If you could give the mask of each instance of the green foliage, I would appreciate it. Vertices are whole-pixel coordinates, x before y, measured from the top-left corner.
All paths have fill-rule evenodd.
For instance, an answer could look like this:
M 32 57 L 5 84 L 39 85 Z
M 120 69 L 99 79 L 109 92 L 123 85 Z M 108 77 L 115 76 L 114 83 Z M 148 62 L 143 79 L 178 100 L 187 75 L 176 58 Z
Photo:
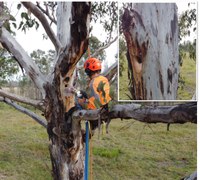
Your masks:
M 121 76 L 124 74 L 122 73 L 125 69 L 125 63 L 124 65 L 125 61 L 127 61 L 126 57 L 127 47 L 126 49 L 126 44 L 124 38 L 120 37 L 119 40 L 119 75 Z
M 34 18 L 31 17 L 31 13 L 27 11 L 28 12 L 21 12 L 21 20 L 19 24 L 20 25 L 17 25 L 15 17 L 12 15 L 5 2 L 4 5 L 3 10 L 4 10 L 3 14 L 4 12 L 3 16 L 6 16 L 6 21 L 4 23 L 4 27 L 11 33 L 15 35 L 15 29 L 19 30 L 20 29 L 26 33 L 26 31 L 30 28 L 35 27 L 36 31 L 38 29 L 39 25 L 38 21 Z M 21 9 L 22 5 L 23 4 L 19 3 L 16 8 L 18 11 L 18 13 Z M 13 28 L 14 26 L 14 30 Z
M 12 25 L 16 28 L 16 21 L 15 17 L 11 15 L 9 10 L 6 5 L 6 2 L 2 2 L 1 5 L 0 10 L 2 7 L 2 11 L 0 13 L 0 19 L 2 23 L 3 21 L 3 25 L 11 34 L 15 35 L 14 29 L 13 31 L 11 24 Z
M 89 43 L 90 53 L 91 55 L 96 52 L 96 50 L 100 48 L 102 44 L 100 40 L 99 42 L 99 39 L 96 37 L 92 35 L 91 36 L 89 39 Z M 98 59 L 102 61 L 104 61 L 106 59 L 106 55 L 105 50 L 101 51 L 96 57 Z M 86 53 L 84 56 L 85 60 L 86 59 L 88 58 L 88 54 Z
M 192 42 L 188 41 L 183 43 L 179 45 L 179 54 L 181 57 L 182 58 L 186 58 L 186 57 L 189 53 L 189 58 L 195 61 L 196 61 L 196 39 Z
M 179 18 L 178 27 L 179 25 L 179 39 L 181 40 L 186 37 L 190 36 L 191 32 L 191 28 L 193 28 L 192 31 L 195 32 L 196 32 L 196 9 L 189 9 L 191 10 L 187 10 L 180 15 Z M 186 53 L 189 53 L 190 58 L 194 60 L 196 60 L 196 39 L 194 39 L 193 42 L 187 42 L 184 44 L 180 44 L 179 49 L 180 55 L 183 59 L 183 55 L 184 57 Z M 190 3 L 188 3 L 188 6 L 190 6 Z
M 30 55 L 38 66 L 41 72 L 45 74 L 49 74 L 50 70 L 50 69 L 52 65 L 53 59 L 54 61 L 55 51 L 53 50 L 49 50 L 46 55 L 46 52 L 38 49 L 38 50 L 32 52 Z
M 22 20 L 21 21 L 19 25 L 18 30 L 20 29 L 26 33 L 27 29 L 31 28 L 35 26 L 36 31 L 37 30 L 39 26 L 39 24 L 36 19 L 31 17 L 31 15 L 30 15 L 26 12 L 22 12 L 21 15 Z
M 19 71 L 19 67 L 16 61 L 8 52 L 3 49 L 0 49 L 0 85 L 2 85 L 8 83 L 9 80 L 11 80 L 12 76 L 17 74 Z
M 107 33 L 107 40 L 103 44 L 107 42 L 110 38 L 112 33 L 113 32 L 117 30 L 118 22 L 118 4 L 117 2 L 109 1 L 101 2 L 95 1 L 97 2 L 92 2 L 92 7 L 91 12 L 92 20 L 95 24 L 96 23 L 99 21 L 100 21 L 100 25 L 101 23 L 104 29 Z
M 185 37 L 188 36 L 190 36 L 191 30 L 189 29 L 193 26 L 194 26 L 193 29 L 194 33 L 196 30 L 196 9 L 189 9 L 191 10 L 187 10 L 180 15 L 179 20 L 179 36 L 180 40 Z M 187 5 L 190 6 L 190 3 Z

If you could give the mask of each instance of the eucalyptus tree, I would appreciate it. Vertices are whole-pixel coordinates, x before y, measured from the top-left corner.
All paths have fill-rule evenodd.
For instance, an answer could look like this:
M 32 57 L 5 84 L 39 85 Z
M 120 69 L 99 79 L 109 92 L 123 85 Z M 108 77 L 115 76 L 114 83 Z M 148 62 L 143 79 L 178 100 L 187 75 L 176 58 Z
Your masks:
M 197 122 L 197 103 L 192 103 L 163 107 L 148 107 L 138 104 L 121 104 L 113 106 L 109 113 L 99 117 L 100 109 L 94 110 L 83 110 L 75 111 L 71 114 L 69 110 L 74 106 L 73 101 L 74 98 L 72 94 L 66 98 L 64 91 L 65 86 L 70 87 L 74 84 L 74 78 L 73 74 L 77 64 L 82 56 L 87 51 L 89 42 L 90 22 L 91 18 L 96 19 L 104 14 L 111 15 L 111 18 L 106 21 L 102 22 L 105 28 L 109 30 L 108 35 L 102 47 L 93 54 L 96 55 L 117 39 L 112 35 L 113 27 L 118 23 L 111 20 L 119 18 L 116 17 L 117 3 L 113 2 L 92 3 L 88 2 L 44 2 L 43 5 L 38 2 L 35 4 L 31 2 L 23 2 L 16 7 L 20 9 L 22 5 L 27 9 L 28 13 L 22 14 L 22 16 L 25 20 L 19 25 L 19 29 L 26 30 L 27 27 L 38 27 L 39 21 L 55 48 L 55 56 L 52 68 L 48 75 L 41 72 L 39 68 L 32 58 L 28 55 L 16 40 L 9 29 L 5 27 L 5 23 L 9 22 L 10 16 L 2 14 L 0 21 L 0 41 L 3 47 L 9 51 L 31 79 L 34 83 L 41 93 L 41 100 L 34 100 L 14 95 L 0 89 L 0 100 L 14 107 L 20 111 L 30 116 L 39 123 L 46 128 L 49 138 L 49 149 L 52 166 L 52 175 L 55 180 L 78 179 L 83 179 L 84 175 L 84 143 L 81 128 L 81 120 L 86 119 L 90 121 L 101 119 L 127 118 L 128 119 L 133 118 L 142 122 L 155 123 L 159 122 L 164 123 L 176 123 Z M 19 102 L 34 106 L 43 112 L 46 120 L 42 119 L 41 117 L 16 103 Z M 57 35 L 51 27 L 51 23 L 55 24 L 57 28 Z M 0 12 L 3 13 L 4 4 L 0 2 Z M 32 15 L 37 18 L 35 20 Z M 105 75 L 110 75 L 110 72 Z
M 36 120 L 41 124 L 46 127 L 50 142 L 49 147 L 50 154 L 52 165 L 52 172 L 54 179 L 83 179 L 84 159 L 84 146 L 82 137 L 80 121 L 73 121 L 65 118 L 66 110 L 68 110 L 74 105 L 73 102 L 74 97 L 72 95 L 65 99 L 64 90 L 65 86 L 73 86 L 73 73 L 78 62 L 88 48 L 89 40 L 90 24 L 91 18 L 95 21 L 97 21 L 99 16 L 110 15 L 109 20 L 104 20 L 101 22 L 108 32 L 109 32 L 105 43 L 100 48 L 100 50 L 95 52 L 97 54 L 116 40 L 113 36 L 112 31 L 117 22 L 116 23 L 117 16 L 115 16 L 117 8 L 117 2 L 93 3 L 92 7 L 90 2 L 47 2 L 41 3 L 23 2 L 17 5 L 17 9 L 21 9 L 22 6 L 26 8 L 28 12 L 22 12 L 21 15 L 22 20 L 17 28 L 22 30 L 25 32 L 30 28 L 34 27 L 37 29 L 40 24 L 42 25 L 48 37 L 54 45 L 55 49 L 56 55 L 53 61 L 53 66 L 51 72 L 48 74 L 43 73 L 31 56 L 29 56 L 13 36 L 12 31 L 17 27 L 16 22 L 12 23 L 11 15 L 7 10 L 6 4 L 1 1 L 0 8 L 1 15 L 0 24 L 0 42 L 5 49 L 14 56 L 19 65 L 23 68 L 27 76 L 29 76 L 41 93 L 42 97 L 41 101 L 33 100 L 8 93 L 1 90 L 1 100 L 8 103 L 34 118 Z M 10 99 L 28 104 L 29 104 L 43 111 L 47 123 L 35 114 L 9 100 Z M 52 23 L 56 25 L 57 34 L 56 35 L 51 26 Z

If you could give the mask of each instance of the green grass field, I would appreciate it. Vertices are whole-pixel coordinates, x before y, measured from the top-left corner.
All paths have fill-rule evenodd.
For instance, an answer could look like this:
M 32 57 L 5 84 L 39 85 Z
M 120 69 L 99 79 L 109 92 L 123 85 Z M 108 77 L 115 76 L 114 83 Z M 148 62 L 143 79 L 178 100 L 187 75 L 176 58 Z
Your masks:
M 181 67 L 180 68 L 180 74 L 182 78 L 183 81 L 185 82 L 184 85 L 180 85 L 180 88 L 178 88 L 177 100 L 191 100 L 195 92 L 196 86 L 196 62 L 188 57 L 187 55 L 183 60 L 183 63 Z M 128 82 L 129 84 L 127 69 L 127 61 L 125 61 L 124 64 L 125 69 L 122 73 L 122 75 L 123 76 L 119 77 L 119 100 L 129 100 L 130 93 L 128 89 Z
M 108 135 L 104 134 L 100 136 L 100 139 L 97 138 L 97 132 L 92 139 L 93 159 L 93 180 L 148 180 L 156 180 L 178 180 L 196 170 L 197 166 L 197 126 L 194 124 L 170 125 L 170 131 L 165 130 L 168 128 L 163 124 L 156 124 L 150 125 L 137 122 L 133 120 L 126 120 L 122 121 L 118 119 L 111 121 Z M 0 180 L 47 180 L 51 179 L 51 164 L 48 149 L 48 139 L 46 130 L 31 119 L 25 115 L 1 103 L 0 104 Z

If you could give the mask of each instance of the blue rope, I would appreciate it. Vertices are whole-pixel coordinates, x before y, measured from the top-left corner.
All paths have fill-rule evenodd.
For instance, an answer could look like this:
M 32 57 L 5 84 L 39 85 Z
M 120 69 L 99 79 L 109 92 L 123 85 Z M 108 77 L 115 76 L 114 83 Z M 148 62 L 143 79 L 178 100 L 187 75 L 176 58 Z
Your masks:
M 86 135 L 85 150 L 85 167 L 84 180 L 88 180 L 88 178 L 89 172 L 88 174 L 89 170 L 89 125 L 88 121 L 85 122 L 86 130 Z

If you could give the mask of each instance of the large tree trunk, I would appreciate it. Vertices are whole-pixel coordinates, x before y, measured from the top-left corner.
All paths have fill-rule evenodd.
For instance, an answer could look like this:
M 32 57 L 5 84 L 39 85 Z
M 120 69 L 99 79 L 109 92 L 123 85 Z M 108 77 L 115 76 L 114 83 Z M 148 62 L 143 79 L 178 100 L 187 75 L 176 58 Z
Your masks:
M 58 38 L 62 45 L 62 47 L 57 57 L 57 61 L 55 63 L 54 75 L 52 83 L 47 83 L 45 86 L 46 95 L 45 102 L 46 105 L 45 116 L 48 121 L 48 125 L 47 130 L 49 135 L 50 143 L 49 147 L 52 164 L 53 172 L 53 176 L 55 180 L 60 180 L 75 179 L 79 180 L 83 179 L 84 171 L 84 147 L 81 130 L 80 121 L 74 123 L 71 118 L 65 117 L 65 98 L 63 92 L 64 85 L 63 81 L 64 79 L 68 81 L 68 86 L 72 80 L 72 74 L 75 66 L 78 61 L 87 48 L 88 44 L 89 22 L 90 7 L 90 3 L 86 3 L 58 2 L 57 17 L 58 15 L 57 23 L 58 27 L 57 30 Z M 66 109 L 70 109 L 73 104 L 69 103 L 72 101 L 73 96 L 67 99 L 67 104 L 71 106 Z
M 134 4 L 131 4 L 129 8 L 125 9 L 122 19 L 123 32 L 127 43 L 127 56 L 129 67 L 130 90 L 133 99 L 140 100 L 176 100 L 177 91 L 178 85 L 179 65 L 178 50 L 178 30 L 177 7 L 175 3 L 138 3 Z

